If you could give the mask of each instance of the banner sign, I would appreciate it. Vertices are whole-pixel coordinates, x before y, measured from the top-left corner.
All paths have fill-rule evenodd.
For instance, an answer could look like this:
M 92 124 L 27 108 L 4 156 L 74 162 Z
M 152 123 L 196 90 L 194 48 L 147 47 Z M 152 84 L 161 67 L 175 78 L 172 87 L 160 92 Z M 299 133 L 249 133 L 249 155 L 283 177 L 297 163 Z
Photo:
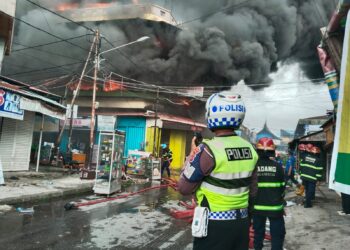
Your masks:
M 5 90 L 0 88 L 0 116 L 14 119 L 23 120 L 24 112 L 24 110 L 20 108 L 21 96 L 12 92 L 8 90 Z
M 115 129 L 116 117 L 114 116 L 98 115 L 97 118 L 97 123 L 98 131 L 104 131 L 113 132 Z
M 336 131 L 333 150 L 330 175 L 329 187 L 339 192 L 350 194 L 350 118 L 350 53 L 349 48 L 350 44 L 350 12 L 348 12 L 346 25 L 345 36 L 343 44 L 342 60 L 341 65 L 340 80 L 340 84 L 338 104 L 336 127 Z
M 77 117 L 77 119 L 73 119 L 72 126 L 73 128 L 86 129 L 90 129 L 91 125 L 91 119 L 85 118 L 78 119 Z M 66 129 L 69 128 L 70 124 L 70 119 L 67 119 L 66 125 L 65 127 Z M 60 126 L 63 126 L 64 122 L 63 120 L 60 120 Z

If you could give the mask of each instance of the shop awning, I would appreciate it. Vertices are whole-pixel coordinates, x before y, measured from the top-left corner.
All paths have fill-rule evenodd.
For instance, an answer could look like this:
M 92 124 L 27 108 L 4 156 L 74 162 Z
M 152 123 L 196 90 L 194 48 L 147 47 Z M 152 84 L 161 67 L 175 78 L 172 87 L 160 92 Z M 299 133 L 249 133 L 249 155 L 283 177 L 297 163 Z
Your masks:
M 157 118 L 161 120 L 165 126 L 162 126 L 165 128 L 170 127 L 175 129 L 190 130 L 197 130 L 200 128 L 207 128 L 206 124 L 195 121 L 192 119 L 185 117 L 162 113 L 158 113 Z M 140 112 L 114 112 L 112 113 L 102 113 L 100 114 L 106 115 L 127 116 L 142 116 L 147 118 L 154 119 L 155 118 L 155 114 L 154 112 L 150 113 Z
M 33 92 L 29 91 L 24 88 L 10 84 L 6 82 L 0 82 L 0 88 L 6 90 L 13 92 L 21 96 L 20 108 L 24 110 L 40 113 L 54 118 L 61 119 L 65 119 L 66 107 L 57 102 L 53 100 Z

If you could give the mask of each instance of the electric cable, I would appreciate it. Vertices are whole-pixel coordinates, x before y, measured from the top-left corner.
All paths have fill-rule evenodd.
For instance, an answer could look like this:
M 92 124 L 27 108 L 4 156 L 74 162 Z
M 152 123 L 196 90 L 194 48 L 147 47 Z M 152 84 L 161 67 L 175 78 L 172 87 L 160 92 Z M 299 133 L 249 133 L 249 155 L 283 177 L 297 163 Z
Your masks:
M 56 67 L 51 67 L 40 69 L 30 71 L 22 72 L 11 74 L 7 75 L 10 76 L 14 76 L 18 75 L 27 74 L 35 73 L 49 70 L 60 68 L 62 67 L 75 65 L 83 63 L 85 61 L 79 61 L 81 62 L 76 62 L 62 65 L 54 66 Z
M 73 23 L 90 31 L 94 33 L 95 32 L 92 28 L 80 23 L 74 21 L 62 15 L 58 14 L 58 13 L 53 11 L 30 0 L 24 0 L 36 6 L 49 12 L 66 20 Z
M 58 56 L 69 59 L 74 60 L 78 59 L 73 57 L 72 57 L 49 51 L 44 50 L 39 48 L 29 48 L 31 49 L 39 51 L 43 53 L 49 54 L 52 55 Z M 14 44 L 19 45 L 24 47 L 28 47 L 27 46 L 17 42 L 13 42 Z M 24 50 L 18 50 L 15 52 L 21 52 Z
M 11 50 L 11 53 L 24 50 L 37 48 L 40 47 L 46 46 L 59 43 L 64 42 L 71 40 L 77 39 L 83 37 L 90 35 L 88 34 L 83 34 L 85 35 L 81 35 L 65 39 L 59 40 L 61 41 L 56 41 L 43 44 L 36 45 L 32 46 L 28 46 L 27 48 L 27 46 L 24 48 L 19 49 Z M 20 44 L 18 45 L 24 46 L 26 45 L 22 45 Z M 15 42 L 13 43 L 17 43 L 19 42 Z
M 246 0 L 239 3 L 233 4 L 218 10 L 211 12 L 208 13 L 198 17 L 185 21 L 175 26 L 179 26 L 193 22 L 204 18 L 207 17 L 217 14 L 236 7 L 241 7 L 243 4 L 243 6 L 247 3 L 253 0 Z
M 61 40 L 59 41 L 65 42 L 71 45 L 79 48 L 85 51 L 89 51 L 89 50 L 67 40 L 49 32 L 43 29 L 33 25 L 19 18 L 15 17 L 12 17 L 16 20 L 21 22 L 34 29 L 38 30 L 55 38 Z

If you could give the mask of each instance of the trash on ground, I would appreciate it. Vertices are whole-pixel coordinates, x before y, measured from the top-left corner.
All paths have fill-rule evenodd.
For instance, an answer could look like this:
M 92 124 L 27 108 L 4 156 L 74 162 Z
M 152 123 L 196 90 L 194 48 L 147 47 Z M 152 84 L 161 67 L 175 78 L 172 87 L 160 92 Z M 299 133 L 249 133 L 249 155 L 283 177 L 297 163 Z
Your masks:
M 346 216 L 346 215 L 350 216 L 350 214 L 348 214 L 343 211 L 337 211 L 337 213 L 341 216 Z
M 5 212 L 7 212 L 11 210 L 12 208 L 12 206 L 6 205 L 0 205 L 0 213 Z
M 21 213 L 28 214 L 32 214 L 34 213 L 34 209 L 33 207 L 29 208 L 27 208 L 17 207 L 16 210 L 17 211 Z
M 292 201 L 287 201 L 286 207 L 288 207 L 296 205 L 296 203 Z

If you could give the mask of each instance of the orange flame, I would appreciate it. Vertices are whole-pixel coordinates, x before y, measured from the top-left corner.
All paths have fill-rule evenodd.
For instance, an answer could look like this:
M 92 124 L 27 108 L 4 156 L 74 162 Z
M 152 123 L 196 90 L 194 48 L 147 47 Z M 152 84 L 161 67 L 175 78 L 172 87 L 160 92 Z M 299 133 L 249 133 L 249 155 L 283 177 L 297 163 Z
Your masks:
M 120 90 L 124 90 L 126 89 L 123 85 L 122 83 L 112 80 L 109 80 L 104 83 L 103 91 L 106 92 L 110 92 Z

